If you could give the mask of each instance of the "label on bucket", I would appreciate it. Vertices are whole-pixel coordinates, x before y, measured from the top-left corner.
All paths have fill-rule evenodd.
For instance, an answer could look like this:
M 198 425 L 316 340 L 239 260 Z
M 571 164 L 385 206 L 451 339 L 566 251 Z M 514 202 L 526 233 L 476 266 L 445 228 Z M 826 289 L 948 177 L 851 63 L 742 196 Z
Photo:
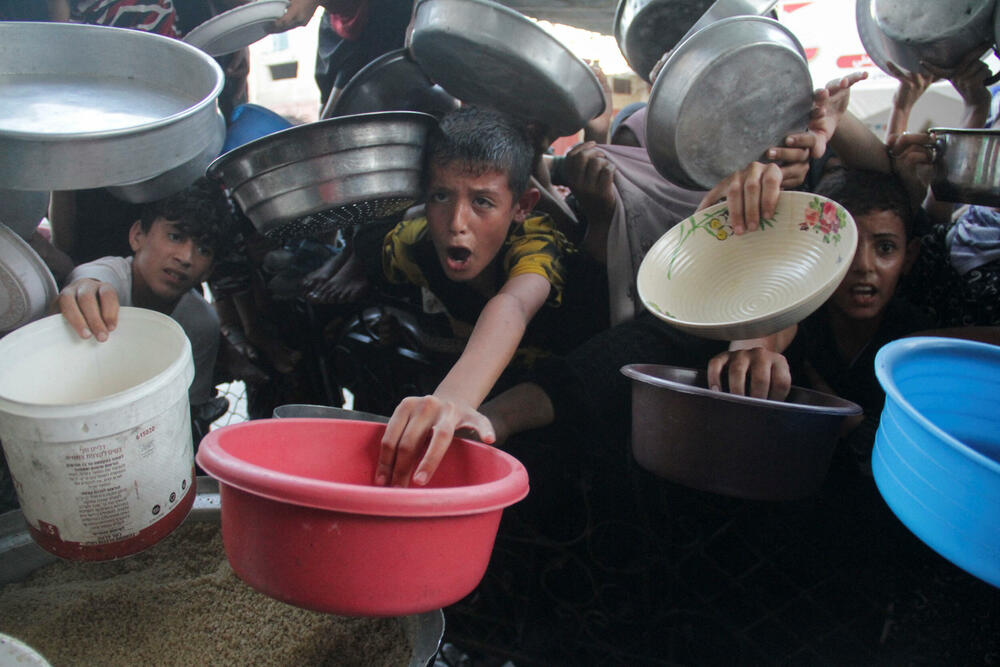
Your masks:
M 98 439 L 64 443 L 47 443 L 7 438 L 3 446 L 25 518 L 29 525 L 49 541 L 74 543 L 81 545 L 105 545 L 129 538 L 168 516 L 192 490 L 193 448 L 187 400 L 186 396 L 155 418 L 126 431 Z

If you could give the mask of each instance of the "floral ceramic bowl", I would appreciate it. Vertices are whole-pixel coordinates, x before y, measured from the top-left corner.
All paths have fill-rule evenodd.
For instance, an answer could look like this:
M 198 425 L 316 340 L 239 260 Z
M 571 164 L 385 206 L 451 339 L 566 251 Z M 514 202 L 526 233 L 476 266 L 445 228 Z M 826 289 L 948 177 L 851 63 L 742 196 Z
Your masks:
M 636 276 L 639 295 L 645 307 L 662 320 L 695 335 L 726 341 L 767 336 L 798 322 L 816 310 L 833 293 L 849 269 L 857 246 L 857 227 L 851 215 L 837 202 L 812 193 L 782 192 L 774 217 L 762 220 L 760 229 L 737 236 L 733 232 L 727 203 L 722 202 L 698 212 L 674 226 L 655 243 L 645 257 Z

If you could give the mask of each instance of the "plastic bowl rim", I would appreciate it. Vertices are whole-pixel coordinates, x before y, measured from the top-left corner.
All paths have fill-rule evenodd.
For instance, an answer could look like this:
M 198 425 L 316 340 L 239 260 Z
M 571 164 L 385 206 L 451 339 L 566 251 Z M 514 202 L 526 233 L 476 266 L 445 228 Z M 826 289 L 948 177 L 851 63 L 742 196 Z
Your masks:
M 373 422 L 324 418 L 283 418 L 254 420 L 225 426 L 210 432 L 199 446 L 196 458 L 199 465 L 222 484 L 277 502 L 322 510 L 394 518 L 442 517 L 481 514 L 503 509 L 523 499 L 529 492 L 528 474 L 522 463 L 510 454 L 492 446 L 460 438 L 454 438 L 465 446 L 490 450 L 508 465 L 508 470 L 501 478 L 488 483 L 457 487 L 378 487 L 308 478 L 269 469 L 236 456 L 224 450 L 217 440 L 228 433 L 248 428 L 258 428 L 261 422 L 275 422 L 287 425 L 305 423 L 329 427 L 337 422 L 362 425 L 367 429 L 375 431 L 384 430 L 385 425 Z M 274 490 L 275 484 L 285 485 L 286 489 L 280 492 Z M 289 487 L 295 491 L 287 493 Z
M 657 388 L 667 389 L 690 395 L 710 398 L 743 405 L 764 407 L 775 410 L 842 417 L 860 414 L 863 412 L 862 408 L 853 402 L 834 395 L 795 385 L 791 388 L 806 394 L 823 396 L 842 404 L 838 406 L 821 406 L 736 395 L 729 392 L 717 391 L 650 375 L 639 369 L 654 367 L 698 372 L 698 369 L 662 364 L 627 364 L 619 370 L 629 378 Z
M 958 348 L 961 352 L 978 351 L 1000 359 L 1000 347 L 986 343 L 962 339 L 932 336 L 917 336 L 890 341 L 876 353 L 875 366 L 876 375 L 885 392 L 887 400 L 890 398 L 901 407 L 907 416 L 947 446 L 996 474 L 1000 476 L 1000 463 L 975 450 L 937 426 L 918 411 L 902 394 L 893 376 L 892 368 L 900 358 L 913 352 L 944 348 L 951 350 Z
M 678 318 L 646 305 L 648 300 L 641 283 L 637 279 L 636 288 L 643 306 L 657 318 L 680 329 L 705 336 L 709 333 L 725 333 L 724 338 L 740 337 L 741 330 L 767 328 L 761 326 L 781 319 L 794 312 L 804 310 L 820 294 L 834 291 L 846 275 L 850 268 L 851 261 L 845 261 L 842 268 L 832 273 L 820 287 L 794 301 L 772 311 L 742 319 L 710 321 L 695 321 Z M 857 249 L 859 234 L 853 215 L 840 203 L 821 195 L 806 192 L 790 191 L 781 191 L 779 198 L 787 200 L 805 199 L 814 197 L 833 204 L 843 211 L 853 230 L 850 255 L 852 261 Z M 730 203 L 721 201 L 682 220 L 683 223 L 695 215 L 701 216 L 727 209 Z M 825 298 L 808 312 L 813 312 L 823 306 Z M 654 242 L 654 246 L 671 232 L 672 228 Z

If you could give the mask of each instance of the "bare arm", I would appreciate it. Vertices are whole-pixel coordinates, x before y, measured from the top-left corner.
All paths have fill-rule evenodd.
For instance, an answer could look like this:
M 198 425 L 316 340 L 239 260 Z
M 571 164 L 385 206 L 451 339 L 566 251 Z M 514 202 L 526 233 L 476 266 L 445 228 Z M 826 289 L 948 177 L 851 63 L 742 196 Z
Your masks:
M 905 72 L 889 61 L 888 66 L 893 77 L 899 80 L 899 86 L 893 96 L 893 105 L 886 131 L 886 142 L 892 137 L 906 132 L 909 118 L 912 108 L 927 89 L 938 77 L 933 74 L 927 75 L 919 72 L 913 73 Z
M 427 484 L 447 450 L 457 429 L 475 430 L 484 442 L 493 443 L 495 435 L 488 419 L 476 410 L 512 358 L 531 319 L 546 300 L 551 288 L 547 278 L 537 274 L 524 274 L 509 279 L 499 293 L 489 300 L 480 315 L 461 356 L 431 396 L 405 398 L 396 409 L 386 427 L 381 446 L 375 481 L 376 485 L 408 486 L 415 464 L 417 469 L 412 475 L 413 482 L 419 485 Z M 427 446 L 421 457 L 421 449 L 426 441 Z

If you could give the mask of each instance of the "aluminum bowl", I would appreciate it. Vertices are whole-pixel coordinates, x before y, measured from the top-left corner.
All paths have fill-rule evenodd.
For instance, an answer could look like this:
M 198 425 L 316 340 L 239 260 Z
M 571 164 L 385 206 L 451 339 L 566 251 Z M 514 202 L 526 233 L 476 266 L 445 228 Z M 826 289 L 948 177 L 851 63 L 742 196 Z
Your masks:
M 207 171 L 209 176 L 221 180 L 259 232 L 267 234 L 278 231 L 286 224 L 323 211 L 379 201 L 395 202 L 396 211 L 406 208 L 421 196 L 424 146 L 429 132 L 437 121 L 433 116 L 419 112 L 393 111 L 338 117 L 297 126 L 262 137 L 225 153 L 210 164 Z
M 706 371 L 659 365 L 633 364 L 622 367 L 621 372 L 632 380 L 632 451 L 637 463 L 654 474 L 697 489 L 744 498 L 766 500 L 785 500 L 809 496 L 819 491 L 828 470 L 844 417 L 861 413 L 861 407 L 840 397 L 794 386 L 785 402 L 753 398 L 708 389 Z
M 931 185 L 935 198 L 942 201 L 968 203 L 995 207 L 1000 206 L 1000 129 L 968 129 L 932 128 L 929 132 L 932 138 L 934 174 Z
M 883 71 L 891 75 L 887 65 L 891 62 L 906 72 L 924 72 L 920 62 L 924 61 L 948 70 L 959 64 L 972 48 L 992 42 L 994 37 L 993 19 L 995 0 L 965 0 L 961 3 L 937 0 L 856 0 L 856 23 L 863 46 L 874 63 Z
M 217 131 L 218 99 L 225 80 L 220 66 L 204 52 L 178 40 L 137 30 L 80 24 L 40 22 L 0 22 L 0 183 L 4 187 L 31 190 L 69 190 L 95 188 L 153 178 L 197 156 Z
M 543 124 L 557 136 L 573 135 L 605 109 L 604 93 L 594 72 L 554 36 L 519 12 L 489 0 L 422 0 L 416 4 L 407 37 L 407 46 L 413 58 L 428 77 L 464 103 L 490 106 L 506 113 Z
M 812 104 L 812 82 L 802 45 L 787 28 L 775 20 L 756 16 L 737 16 L 715 22 L 692 35 L 670 54 L 652 88 L 647 109 L 646 145 L 651 161 L 660 174 L 675 184 L 692 189 L 711 189 L 726 177 L 762 156 L 765 150 L 780 143 L 786 135 L 806 129 Z

